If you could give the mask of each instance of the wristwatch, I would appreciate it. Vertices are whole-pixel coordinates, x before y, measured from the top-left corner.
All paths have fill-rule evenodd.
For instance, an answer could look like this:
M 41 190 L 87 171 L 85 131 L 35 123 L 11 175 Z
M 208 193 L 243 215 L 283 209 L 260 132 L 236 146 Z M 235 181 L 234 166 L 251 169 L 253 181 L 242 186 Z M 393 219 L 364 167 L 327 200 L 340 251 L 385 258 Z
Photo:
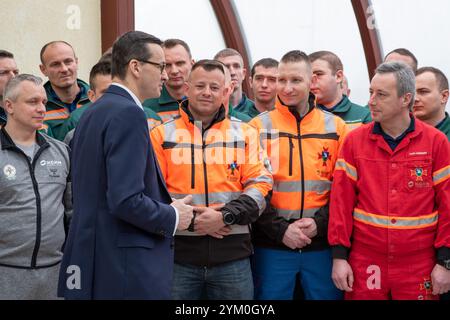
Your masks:
M 227 210 L 222 210 L 223 221 L 225 225 L 233 225 L 236 221 L 236 219 L 235 215 L 231 212 Z
M 437 260 L 437 264 L 441 265 L 442 266 L 448 270 L 450 270 L 450 259 L 445 259 L 447 260 Z

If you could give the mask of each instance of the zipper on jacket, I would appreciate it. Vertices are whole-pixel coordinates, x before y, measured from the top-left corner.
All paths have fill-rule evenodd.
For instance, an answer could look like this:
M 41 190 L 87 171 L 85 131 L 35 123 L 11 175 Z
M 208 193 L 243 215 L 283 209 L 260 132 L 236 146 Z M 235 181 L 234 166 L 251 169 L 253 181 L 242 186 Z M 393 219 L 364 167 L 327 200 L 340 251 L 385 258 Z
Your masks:
M 293 151 L 294 145 L 292 141 L 292 139 L 289 135 L 289 176 L 292 176 L 293 157 Z
M 195 187 L 195 150 L 194 143 L 192 143 L 191 146 L 191 189 L 194 189 Z
M 204 178 L 205 196 L 205 203 L 206 207 L 209 207 L 209 202 L 208 187 L 207 170 L 206 166 L 205 153 L 206 145 L 204 139 L 204 132 L 202 135 L 202 154 L 203 170 Z
M 299 154 L 301 173 L 301 186 L 302 190 L 301 195 L 301 204 L 300 219 L 303 218 L 304 205 L 305 195 L 305 188 L 304 169 L 304 165 L 302 149 L 301 136 L 300 123 L 301 119 L 300 119 L 298 120 L 297 121 L 297 137 L 299 146 L 298 151 L 299 149 Z
M 37 257 L 39 250 L 41 241 L 42 217 L 41 199 L 36 178 L 35 177 L 35 167 L 37 160 L 42 152 L 46 149 L 40 146 L 31 163 L 27 155 L 20 149 L 16 147 L 14 150 L 25 157 L 29 169 L 35 195 L 36 199 L 36 228 L 35 243 L 31 259 L 31 265 L 30 263 L 31 268 L 36 268 L 37 264 Z

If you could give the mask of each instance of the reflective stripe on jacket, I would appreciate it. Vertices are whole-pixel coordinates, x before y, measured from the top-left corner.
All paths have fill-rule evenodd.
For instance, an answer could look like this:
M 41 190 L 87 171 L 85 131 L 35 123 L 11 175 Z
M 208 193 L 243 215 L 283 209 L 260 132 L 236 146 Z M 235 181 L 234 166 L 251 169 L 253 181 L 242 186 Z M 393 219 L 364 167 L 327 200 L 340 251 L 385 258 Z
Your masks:
M 311 110 L 299 121 L 291 110 L 277 99 L 275 110 L 263 113 L 252 120 L 251 124 L 260 129 L 260 138 L 268 153 L 274 180 L 273 194 L 271 204 L 277 211 L 278 215 L 287 220 L 298 219 L 304 217 L 313 217 L 318 210 L 327 204 L 331 187 L 331 179 L 336 161 L 340 143 L 342 142 L 346 132 L 346 127 L 343 121 L 338 117 L 314 107 L 313 97 L 311 97 Z
M 381 135 L 373 133 L 373 123 L 356 129 L 349 134 L 342 148 L 335 171 L 330 203 L 329 242 L 334 247 L 335 257 L 345 258 L 353 243 L 361 244 L 381 254 L 406 255 L 416 251 L 429 250 L 433 248 L 450 247 L 450 146 L 445 136 L 435 129 L 416 119 L 414 131 L 407 134 L 393 152 Z
M 236 240 L 232 235 L 245 235 L 246 242 L 250 240 L 248 225 L 262 213 L 266 207 L 266 198 L 272 188 L 272 177 L 263 164 L 257 131 L 252 127 L 237 119 L 225 116 L 225 110 L 222 106 L 209 128 L 203 129 L 201 122 L 194 122 L 188 108 L 188 100 L 182 103 L 180 110 L 180 116 L 153 129 L 151 133 L 151 140 L 170 194 L 174 198 L 182 198 L 189 194 L 193 194 L 193 206 L 206 207 L 221 205 L 229 206 L 233 210 L 233 201 L 239 201 L 243 195 L 251 199 L 255 206 L 256 216 L 250 212 L 239 212 L 244 216 L 242 222 L 231 226 L 232 231 L 230 235 L 219 241 L 223 245 L 234 242 L 230 247 L 238 247 L 243 238 Z M 177 235 L 175 252 L 176 260 L 180 261 L 180 251 L 176 248 L 192 240 L 179 236 L 186 236 L 190 238 L 203 238 L 207 241 L 217 241 L 208 236 L 199 236 L 195 232 L 185 231 L 177 231 Z M 211 260 L 219 263 L 250 255 L 251 250 L 245 249 L 245 255 L 242 251 L 230 256 L 230 252 L 215 252 L 211 250 Z M 197 255 L 202 257 L 202 250 L 198 249 Z M 198 261 L 205 259 L 199 258 L 195 264 L 202 264 Z

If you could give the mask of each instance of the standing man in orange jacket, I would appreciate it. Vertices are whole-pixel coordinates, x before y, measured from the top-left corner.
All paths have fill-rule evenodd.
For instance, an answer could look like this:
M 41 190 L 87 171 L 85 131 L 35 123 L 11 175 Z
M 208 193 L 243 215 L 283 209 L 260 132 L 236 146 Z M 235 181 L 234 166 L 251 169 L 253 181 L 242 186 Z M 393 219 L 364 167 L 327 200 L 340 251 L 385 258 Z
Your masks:
M 438 295 L 450 290 L 450 146 L 444 134 L 414 118 L 411 112 L 414 103 L 415 75 L 411 68 L 400 62 L 380 64 L 371 83 L 369 105 L 374 123 L 357 129 L 349 134 L 344 143 L 337 163 L 332 187 L 328 236 L 333 249 L 333 280 L 338 288 L 345 290 L 347 299 L 404 299 L 413 300 L 438 299 Z
M 223 103 L 226 93 L 224 65 L 218 61 L 202 60 L 194 64 L 186 86 L 188 99 L 180 104 L 180 116 L 152 129 L 151 138 L 166 185 L 173 198 L 183 198 L 191 193 L 196 214 L 188 231 L 176 232 L 175 243 L 175 264 L 174 269 L 173 298 L 179 300 L 207 298 L 208 299 L 253 299 L 253 285 L 249 257 L 253 252 L 251 243 L 249 225 L 256 220 L 266 207 L 272 186 L 272 176 L 263 165 L 257 132 L 253 127 L 233 117 L 227 116 Z
M 347 129 L 343 120 L 338 117 L 315 106 L 315 97 L 309 94 L 312 77 L 312 68 L 308 57 L 303 51 L 290 51 L 282 57 L 278 70 L 277 99 L 274 110 L 257 115 L 250 123 L 260 130 L 262 142 L 269 156 L 274 180 L 273 195 L 271 201 L 271 212 L 265 212 L 253 226 L 255 249 L 253 269 L 255 282 L 255 299 L 292 299 L 298 274 L 306 299 L 340 299 L 343 295 L 334 285 L 331 279 L 331 269 L 332 265 L 331 252 L 327 242 L 328 204 L 332 176 L 339 148 L 345 136 Z M 273 220 L 273 214 L 278 218 Z

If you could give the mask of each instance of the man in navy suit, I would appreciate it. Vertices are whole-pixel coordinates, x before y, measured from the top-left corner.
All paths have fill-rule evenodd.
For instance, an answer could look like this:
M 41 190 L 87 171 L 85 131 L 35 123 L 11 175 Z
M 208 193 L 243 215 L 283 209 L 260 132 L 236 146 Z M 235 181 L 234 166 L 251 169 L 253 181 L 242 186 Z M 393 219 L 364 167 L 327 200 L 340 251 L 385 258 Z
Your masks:
M 163 83 L 167 78 L 163 51 L 159 39 L 143 32 L 133 31 L 125 34 L 114 43 L 112 57 L 112 72 L 113 82 L 106 93 L 83 114 L 74 135 L 72 165 L 74 211 L 60 271 L 58 294 L 67 299 L 170 299 L 173 264 L 173 236 L 175 231 L 187 229 L 193 217 L 193 211 L 190 205 L 191 196 L 172 202 L 157 164 L 149 137 L 147 122 L 141 103 L 146 99 L 159 96 Z

